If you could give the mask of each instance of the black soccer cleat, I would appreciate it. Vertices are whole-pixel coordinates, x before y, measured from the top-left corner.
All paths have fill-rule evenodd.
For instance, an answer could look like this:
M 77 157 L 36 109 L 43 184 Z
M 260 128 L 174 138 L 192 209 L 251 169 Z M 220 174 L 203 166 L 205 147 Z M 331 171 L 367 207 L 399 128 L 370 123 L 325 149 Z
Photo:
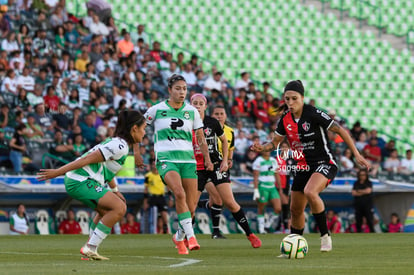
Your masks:
M 213 238 L 211 239 L 226 239 L 226 237 L 219 232 L 217 233 L 213 233 L 211 237 Z

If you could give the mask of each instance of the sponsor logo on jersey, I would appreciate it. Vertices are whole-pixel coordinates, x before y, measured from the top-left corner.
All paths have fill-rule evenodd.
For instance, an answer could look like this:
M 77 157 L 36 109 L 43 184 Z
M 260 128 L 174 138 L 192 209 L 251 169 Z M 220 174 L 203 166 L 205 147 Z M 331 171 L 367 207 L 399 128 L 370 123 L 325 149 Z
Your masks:
M 163 170 L 167 168 L 167 164 L 163 163 L 161 167 Z
M 103 191 L 103 188 L 100 186 L 96 186 L 95 188 L 96 192 L 98 192 L 99 193 Z
M 289 124 L 285 127 L 290 131 L 292 131 L 292 129 L 291 124 Z
M 183 117 L 188 120 L 189 118 L 190 120 L 190 115 L 188 111 L 185 111 Z
M 165 117 L 166 115 L 167 117 L 167 111 L 162 111 L 161 114 L 161 116 Z
M 308 131 L 310 128 L 310 123 L 306 122 L 305 121 L 302 125 L 302 128 L 306 131 Z

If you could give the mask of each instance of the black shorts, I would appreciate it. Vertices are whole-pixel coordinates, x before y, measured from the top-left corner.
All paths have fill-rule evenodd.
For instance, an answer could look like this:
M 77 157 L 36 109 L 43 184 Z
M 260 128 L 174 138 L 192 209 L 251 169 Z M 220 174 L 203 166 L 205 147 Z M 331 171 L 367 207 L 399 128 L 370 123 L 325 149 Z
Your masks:
M 148 201 L 148 202 L 151 208 L 152 207 L 156 206 L 159 213 L 163 211 L 168 211 L 168 207 L 166 202 L 165 199 L 164 195 L 150 195 Z
M 202 192 L 205 188 L 205 185 L 209 182 L 211 182 L 216 186 L 223 183 L 230 182 L 230 176 L 228 171 L 223 172 L 221 173 L 219 172 L 220 168 L 220 164 L 218 163 L 219 164 L 214 164 L 214 168 L 213 171 L 201 170 L 197 170 L 198 182 L 198 191 Z
M 306 185 L 313 173 L 319 173 L 326 177 L 328 180 L 327 186 L 334 179 L 337 173 L 338 168 L 336 165 L 329 163 L 324 163 L 308 167 L 311 169 L 307 170 L 296 171 L 294 177 L 292 187 L 292 191 L 299 191 L 303 192 Z

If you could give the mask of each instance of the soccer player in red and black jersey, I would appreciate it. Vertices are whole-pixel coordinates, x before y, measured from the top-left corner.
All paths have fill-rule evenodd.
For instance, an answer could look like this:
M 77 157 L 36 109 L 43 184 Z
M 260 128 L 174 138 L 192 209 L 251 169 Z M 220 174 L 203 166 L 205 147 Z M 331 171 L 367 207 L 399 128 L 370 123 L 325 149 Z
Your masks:
M 191 98 L 191 103 L 199 112 L 204 124 L 203 128 L 208 148 L 210 159 L 214 166 L 213 172 L 206 170 L 204 164 L 204 158 L 199 147 L 197 140 L 193 137 L 194 152 L 197 161 L 198 193 L 199 198 L 204 188 L 208 191 L 212 206 L 207 205 L 210 210 L 213 222 L 213 228 L 212 239 L 223 238 L 219 230 L 219 218 L 223 204 L 228 208 L 237 222 L 244 231 L 253 248 L 259 248 L 261 245 L 261 241 L 251 230 L 242 208 L 235 200 L 232 192 L 228 170 L 228 142 L 223 129 L 219 121 L 214 118 L 205 115 L 205 111 L 207 107 L 207 99 L 201 94 L 194 94 Z M 223 156 L 218 149 L 218 138 L 222 142 L 222 146 Z
M 294 80 L 287 83 L 284 90 L 284 95 L 285 105 L 281 106 L 280 111 L 285 110 L 279 122 L 272 141 L 263 145 L 255 144 L 250 149 L 257 152 L 266 151 L 272 151 L 276 149 L 286 136 L 291 148 L 293 156 L 297 162 L 291 194 L 291 234 L 303 234 L 305 219 L 304 211 L 308 202 L 312 212 L 321 233 L 321 251 L 332 251 L 332 241 L 327 227 L 324 203 L 319 195 L 334 178 L 337 171 L 337 166 L 328 143 L 327 129 L 340 135 L 351 150 L 355 157 L 356 163 L 369 169 L 369 163 L 360 154 L 356 148 L 349 134 L 325 113 L 318 109 L 310 105 L 304 103 L 304 86 L 300 80 Z

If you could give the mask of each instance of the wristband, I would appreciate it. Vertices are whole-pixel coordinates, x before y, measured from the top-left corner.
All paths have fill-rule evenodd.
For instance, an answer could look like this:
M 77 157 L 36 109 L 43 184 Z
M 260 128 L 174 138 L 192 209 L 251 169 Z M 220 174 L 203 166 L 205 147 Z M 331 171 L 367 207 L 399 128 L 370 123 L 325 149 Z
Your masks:
M 233 159 L 228 159 L 228 161 L 233 161 Z
M 111 191 L 115 193 L 115 192 L 119 192 L 118 186 L 113 187 L 115 188 L 111 188 Z

